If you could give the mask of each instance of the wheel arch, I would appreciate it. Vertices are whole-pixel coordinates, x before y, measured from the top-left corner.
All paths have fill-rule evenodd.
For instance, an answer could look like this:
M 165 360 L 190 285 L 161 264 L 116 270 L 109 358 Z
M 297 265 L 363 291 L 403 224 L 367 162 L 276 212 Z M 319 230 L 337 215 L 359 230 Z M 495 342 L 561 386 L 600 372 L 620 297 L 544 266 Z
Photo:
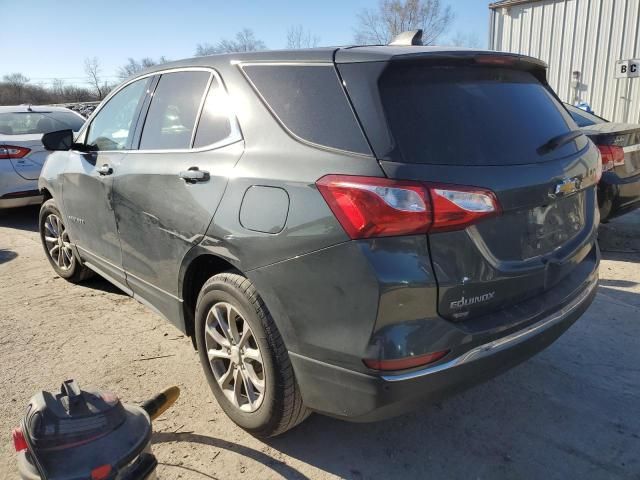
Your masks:
M 215 254 L 201 247 L 196 247 L 189 252 L 185 258 L 181 269 L 179 290 L 183 300 L 182 310 L 185 332 L 191 339 L 195 349 L 195 311 L 198 295 L 203 285 L 211 276 L 225 272 L 233 272 L 246 276 L 231 259 Z

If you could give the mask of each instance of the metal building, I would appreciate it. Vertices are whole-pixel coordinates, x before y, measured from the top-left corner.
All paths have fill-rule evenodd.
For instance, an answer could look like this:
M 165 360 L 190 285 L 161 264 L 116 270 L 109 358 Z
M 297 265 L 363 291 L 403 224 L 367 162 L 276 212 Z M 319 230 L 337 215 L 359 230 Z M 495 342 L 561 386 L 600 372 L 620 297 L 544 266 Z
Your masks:
M 490 4 L 490 34 L 489 45 L 491 49 L 525 54 L 542 59 L 549 64 L 548 78 L 550 84 L 562 100 L 571 103 L 586 100 L 596 114 L 613 121 L 640 123 L 640 0 L 507 0 Z

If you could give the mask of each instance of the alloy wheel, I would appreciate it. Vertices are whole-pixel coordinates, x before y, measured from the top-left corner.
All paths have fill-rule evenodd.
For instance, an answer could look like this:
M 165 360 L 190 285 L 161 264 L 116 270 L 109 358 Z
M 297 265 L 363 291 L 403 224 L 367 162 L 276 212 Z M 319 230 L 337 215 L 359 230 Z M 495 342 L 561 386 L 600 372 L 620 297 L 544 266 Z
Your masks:
M 53 261 L 61 270 L 66 271 L 70 270 L 74 266 L 75 258 L 71 246 L 68 234 L 64 225 L 60 218 L 55 214 L 49 214 L 44 223 L 44 239 L 47 251 L 50 257 Z
M 205 343 L 207 350 L 207 355 L 216 381 L 229 401 L 237 408 L 245 412 L 253 412 L 259 408 L 264 398 L 265 390 L 265 376 L 262 356 L 256 339 L 248 323 L 233 305 L 225 302 L 219 302 L 214 304 L 207 315 L 205 326 Z

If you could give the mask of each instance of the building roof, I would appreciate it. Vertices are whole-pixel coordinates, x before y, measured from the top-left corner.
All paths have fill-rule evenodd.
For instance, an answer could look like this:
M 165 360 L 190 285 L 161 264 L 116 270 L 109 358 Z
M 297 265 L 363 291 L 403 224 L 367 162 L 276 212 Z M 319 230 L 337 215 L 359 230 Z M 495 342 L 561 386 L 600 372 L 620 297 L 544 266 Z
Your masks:
M 529 3 L 536 3 L 544 0 L 502 0 L 492 3 L 490 3 L 489 6 L 490 9 L 494 9 Z

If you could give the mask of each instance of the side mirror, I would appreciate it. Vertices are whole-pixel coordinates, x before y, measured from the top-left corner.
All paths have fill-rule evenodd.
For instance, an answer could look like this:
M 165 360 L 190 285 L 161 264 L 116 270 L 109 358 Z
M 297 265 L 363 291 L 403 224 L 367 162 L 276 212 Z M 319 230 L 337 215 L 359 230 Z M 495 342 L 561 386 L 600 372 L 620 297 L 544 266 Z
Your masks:
M 42 138 L 42 142 L 45 148 L 46 149 L 52 151 L 66 151 L 70 150 L 73 144 L 73 131 L 70 129 L 64 130 L 51 132 L 44 134 Z

